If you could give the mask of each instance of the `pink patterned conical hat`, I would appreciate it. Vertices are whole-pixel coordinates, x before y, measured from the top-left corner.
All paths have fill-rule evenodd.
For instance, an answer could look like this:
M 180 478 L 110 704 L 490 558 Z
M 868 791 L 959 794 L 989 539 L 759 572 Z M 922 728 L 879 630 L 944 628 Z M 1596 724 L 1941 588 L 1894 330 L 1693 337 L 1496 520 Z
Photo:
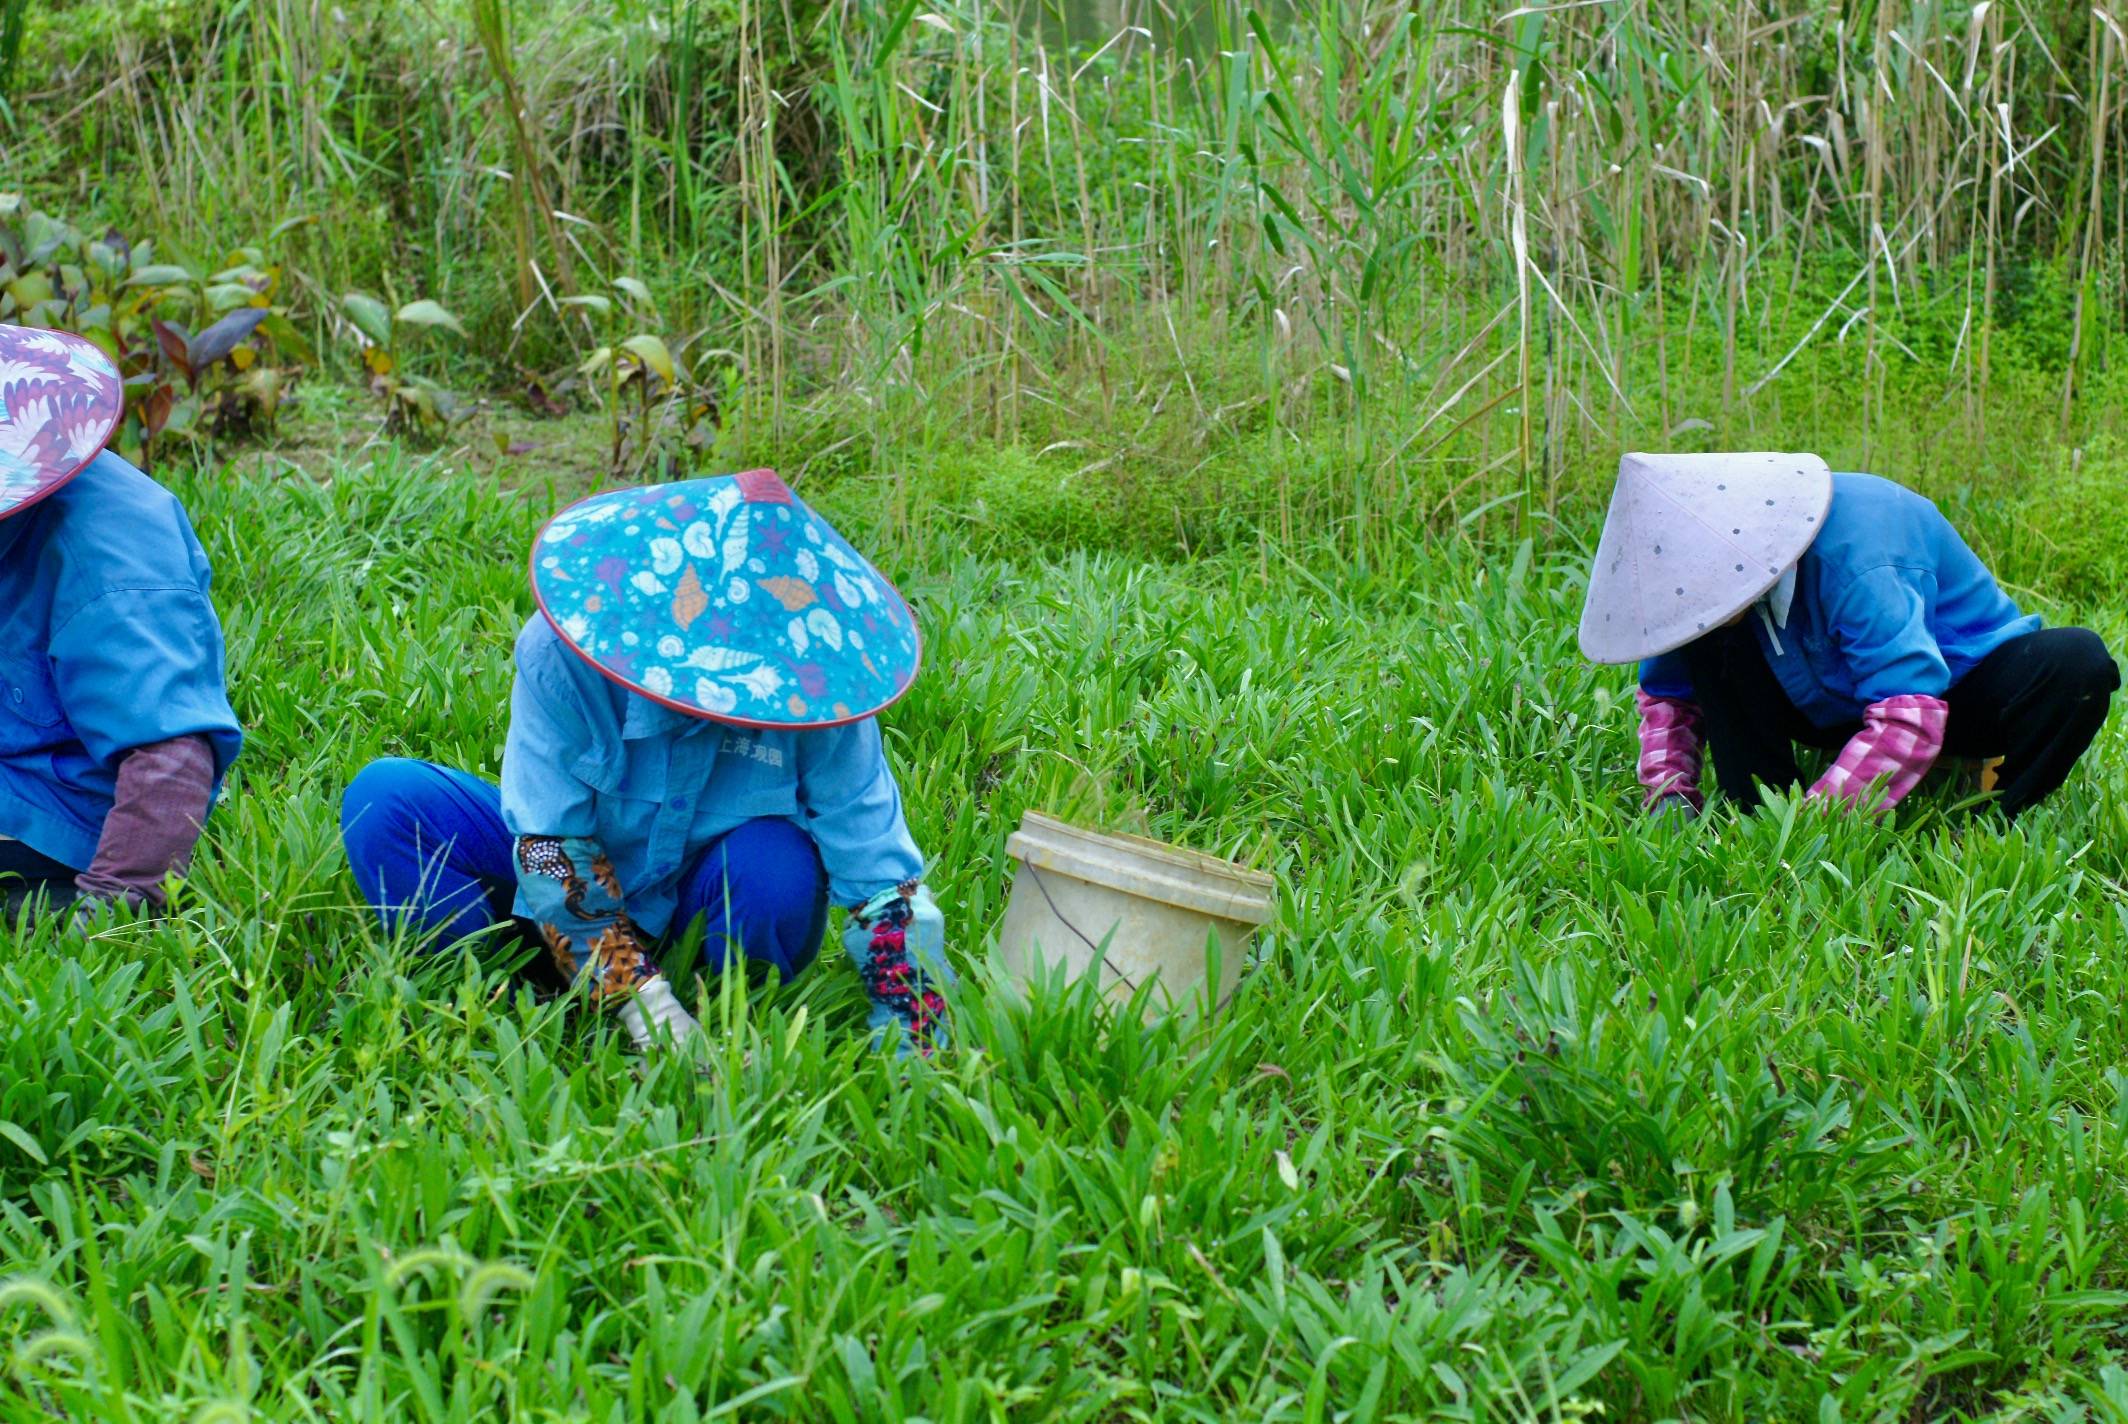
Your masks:
M 1819 534 L 1832 499 L 1832 477 L 1825 462 L 1814 455 L 1770 453 L 1659 455 L 1633 453 L 1624 457 L 1591 574 L 1579 635 L 1580 647 L 1592 661 L 1608 664 L 1637 662 L 1681 647 L 1748 608 L 1774 586 Z
M 0 324 L 0 520 L 20 512 L 61 488 L 102 451 L 124 412 L 121 376 L 109 357 L 88 341 L 70 334 Z

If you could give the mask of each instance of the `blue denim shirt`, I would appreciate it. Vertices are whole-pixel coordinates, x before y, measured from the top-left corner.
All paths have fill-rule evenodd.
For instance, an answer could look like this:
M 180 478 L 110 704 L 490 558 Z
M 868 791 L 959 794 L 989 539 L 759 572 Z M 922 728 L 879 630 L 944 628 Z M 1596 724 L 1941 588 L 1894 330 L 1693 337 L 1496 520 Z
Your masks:
M 2006 642 L 2040 627 L 2037 615 L 2024 615 L 1932 502 L 1890 481 L 1863 474 L 1835 474 L 1833 500 L 1822 530 L 1798 562 L 1796 588 L 1787 627 L 1775 631 L 1754 613 L 1751 618 L 1762 652 L 1794 706 L 1819 727 L 1835 728 L 1859 721 L 1868 705 L 1902 694 L 1941 697 L 1982 659 Z M 1644 662 L 1641 683 L 1649 694 L 1690 699 L 1694 692 L 1681 650 Z
M 504 820 L 513 836 L 548 836 L 594 840 L 610 859 L 631 919 L 649 936 L 663 935 L 670 925 L 683 875 L 713 842 L 749 819 L 791 818 L 814 839 L 836 902 L 852 907 L 895 885 L 920 878 L 923 868 L 874 718 L 827 730 L 759 731 L 728 726 L 667 709 L 608 680 L 568 648 L 543 615 L 534 615 L 516 641 L 516 674 L 501 776 Z M 529 919 L 543 918 L 520 889 L 517 910 Z
M 89 866 L 114 798 L 117 768 L 125 752 L 179 736 L 202 735 L 215 750 L 217 783 L 239 753 L 243 739 L 224 687 L 224 636 L 209 597 L 209 563 L 177 499 L 116 455 L 106 452 L 57 493 L 0 523 L 0 832 L 70 867 Z

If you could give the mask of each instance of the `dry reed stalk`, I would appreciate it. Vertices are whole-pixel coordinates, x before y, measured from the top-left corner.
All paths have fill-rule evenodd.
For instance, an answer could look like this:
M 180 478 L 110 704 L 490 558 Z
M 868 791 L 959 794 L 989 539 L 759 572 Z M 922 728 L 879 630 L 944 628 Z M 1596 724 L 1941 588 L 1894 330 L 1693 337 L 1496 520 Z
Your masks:
M 516 159 L 519 202 L 529 215 L 521 239 L 518 279 L 520 304 L 530 308 L 539 292 L 550 299 L 576 292 L 575 265 L 568 242 L 564 239 L 546 183 L 541 152 L 530 126 L 530 118 L 517 76 L 507 0 L 467 0 L 472 21 L 495 84 Z M 547 292 L 530 238 L 531 227 L 544 231 L 560 292 Z
M 1507 442 L 1526 497 L 1638 426 L 1636 402 L 1669 433 L 1714 375 L 1726 421 L 1773 419 L 1801 331 L 1826 348 L 1860 325 L 1867 431 L 1882 445 L 1890 378 L 1915 277 L 1965 264 L 1962 327 L 1940 380 L 1984 445 L 2005 289 L 2032 254 L 2065 250 L 2079 282 L 2076 367 L 2064 377 L 2064 408 L 2078 401 L 2110 326 L 2128 215 L 2111 162 L 2120 44 L 2089 21 L 1996 0 L 1962 14 L 1936 0 L 1880 8 L 1851 31 L 1821 10 L 1657 0 L 1515 9 L 1504 23 L 1465 0 L 1418 7 L 1370 0 L 1290 14 L 1233 0 L 1204 0 L 1205 46 L 1178 42 L 1176 6 L 1117 0 L 1069 51 L 1034 27 L 1034 3 L 926 8 L 859 0 L 821 8 L 804 35 L 779 0 L 747 0 L 730 12 L 674 0 L 669 29 L 581 20 L 560 0 L 458 0 L 385 24 L 360 0 L 348 29 L 316 25 L 318 0 L 263 0 L 211 19 L 190 54 L 130 37 L 53 110 L 159 174 L 145 201 L 156 225 L 190 238 L 276 220 L 290 205 L 357 214 L 388 186 L 392 217 L 359 258 L 301 236 L 353 280 L 475 292 L 513 271 L 526 342 L 557 346 L 542 287 L 611 262 L 661 279 L 665 307 L 722 324 L 748 378 L 741 416 L 786 431 L 808 397 L 861 399 L 879 456 L 928 429 L 968 428 L 1002 441 L 1067 425 L 1142 427 L 1148 409 L 1198 442 L 1258 420 L 1348 433 L 1377 496 L 1412 476 L 1410 452 L 1457 425 L 1429 462 L 1484 469 Z M 1817 322 L 1814 280 L 1832 262 L 1857 263 L 1868 293 Z M 1453 412 L 1389 433 L 1420 389 L 1454 390 L 1482 367 L 1492 372 Z M 805 38 L 858 58 L 793 78 L 775 66 Z M 1489 110 L 1511 77 L 1534 98 L 1512 138 Z M 1495 310 L 1516 311 L 1514 345 L 1462 350 Z M 515 231 L 516 253 L 483 262 L 482 242 Z M 813 133 L 834 157 L 803 168 Z
M 1510 243 L 1515 269 L 1517 328 L 1517 388 L 1520 404 L 1517 455 L 1520 467 L 1521 490 L 1518 527 L 1526 531 L 1533 515 L 1532 498 L 1533 479 L 1532 446 L 1534 409 L 1531 352 L 1531 311 L 1527 225 L 1526 178 L 1523 165 L 1520 77 L 1512 72 L 1503 91 L 1502 114 L 1506 169 L 1504 188 Z
M 2096 98 L 2091 107 L 2089 180 L 2069 349 L 2063 381 L 2059 439 L 2065 444 L 2069 443 L 2080 366 L 2085 354 L 2086 323 L 2095 294 L 2097 238 L 2103 227 L 2103 182 L 2112 72 L 2106 58 L 2117 43 L 2128 48 L 2115 21 L 2095 5 L 2091 10 L 2089 52 Z

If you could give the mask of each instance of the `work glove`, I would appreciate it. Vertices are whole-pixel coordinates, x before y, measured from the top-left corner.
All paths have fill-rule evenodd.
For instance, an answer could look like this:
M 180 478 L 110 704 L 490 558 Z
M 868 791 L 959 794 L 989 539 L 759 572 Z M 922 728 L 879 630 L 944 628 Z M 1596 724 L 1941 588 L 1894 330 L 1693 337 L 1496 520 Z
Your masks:
M 1700 812 L 1690 799 L 1679 793 L 1672 792 L 1658 797 L 1648 808 L 1649 817 L 1667 824 L 1685 824 L 1697 819 Z
M 640 984 L 619 1007 L 617 1015 L 637 1053 L 647 1053 L 667 1045 L 677 1049 L 690 1049 L 701 1034 L 700 1026 L 674 993 L 667 978 L 660 974 Z

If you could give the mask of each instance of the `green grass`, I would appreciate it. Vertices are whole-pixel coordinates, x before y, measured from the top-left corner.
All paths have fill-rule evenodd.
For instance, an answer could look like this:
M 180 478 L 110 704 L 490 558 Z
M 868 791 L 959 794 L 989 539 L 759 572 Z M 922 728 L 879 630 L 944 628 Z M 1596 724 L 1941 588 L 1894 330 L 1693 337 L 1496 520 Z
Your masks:
M 1958 817 L 1945 790 L 1883 827 L 1781 805 L 1755 821 L 1652 828 L 1634 812 L 1626 683 L 1575 655 L 1575 550 L 1388 543 L 1363 571 L 1325 546 L 1261 544 L 1182 564 L 1020 541 L 1016 558 L 976 558 L 945 517 L 915 538 L 881 522 L 888 482 L 844 478 L 810 492 L 885 557 L 924 618 L 931 659 L 918 693 L 889 715 L 890 744 L 968 976 L 958 1053 L 904 1074 L 865 1053 L 855 976 L 830 960 L 794 986 L 709 985 L 718 1074 L 635 1064 L 590 1016 L 512 996 L 500 968 L 385 942 L 367 924 L 336 846 L 336 792 L 370 756 L 403 752 L 496 771 L 524 545 L 546 501 L 387 450 L 298 479 L 210 471 L 179 484 L 214 558 L 250 748 L 175 921 L 71 944 L 31 933 L 0 959 L 0 1254 L 19 1283 L 0 1289 L 7 1419 L 1566 1419 L 2126 1419 L 2128 1036 L 2128 800 L 2117 730 L 2062 795 L 2008 833 Z M 1279 915 L 1227 1016 L 1211 1029 L 1105 1020 L 1085 992 L 1014 993 L 981 970 L 1008 884 L 1003 839 L 1030 806 L 1250 859 L 1281 877 Z
M 349 2 L 327 25 L 288 1 L 99 0 L 29 13 L 0 125 L 0 190 L 201 259 L 261 242 L 321 354 L 281 446 L 178 481 L 214 557 L 249 750 L 174 921 L 74 943 L 1 931 L 0 1419 L 1115 1420 L 2128 1420 L 2127 807 L 2117 730 L 2058 799 L 2006 834 L 1931 791 L 1889 827 L 1782 804 L 1754 822 L 1651 827 L 1635 811 L 1628 684 L 1574 653 L 1581 554 L 1619 448 L 1809 448 L 1937 495 L 2022 598 L 2128 639 L 2119 496 L 2128 469 L 2119 42 L 2083 7 L 1770 5 L 1417 5 L 976 6 Z M 593 338 L 559 298 L 627 274 L 651 284 L 667 336 L 726 407 L 712 464 L 774 462 L 892 568 L 923 616 L 932 661 L 889 736 L 967 977 L 958 1054 L 904 1073 L 865 1054 L 858 987 L 833 961 L 793 986 L 705 985 L 718 1074 L 635 1064 L 590 1016 L 512 996 L 504 967 L 382 940 L 359 908 L 336 842 L 338 789 L 380 753 L 497 771 L 525 542 L 556 494 L 600 477 L 606 450 L 570 377 Z M 1112 1022 L 1062 985 L 1023 994 L 982 972 L 1009 882 L 1003 841 L 1027 807 L 1170 838 L 1275 870 L 1284 889 L 1259 964 L 1215 1027 Z M 424 459 L 377 441 L 337 302 L 350 286 L 447 301 L 472 333 L 421 363 L 489 408 Z M 578 415 L 540 420 L 513 410 L 536 372 Z M 1034 12 L 1095 18 L 1066 44 Z

